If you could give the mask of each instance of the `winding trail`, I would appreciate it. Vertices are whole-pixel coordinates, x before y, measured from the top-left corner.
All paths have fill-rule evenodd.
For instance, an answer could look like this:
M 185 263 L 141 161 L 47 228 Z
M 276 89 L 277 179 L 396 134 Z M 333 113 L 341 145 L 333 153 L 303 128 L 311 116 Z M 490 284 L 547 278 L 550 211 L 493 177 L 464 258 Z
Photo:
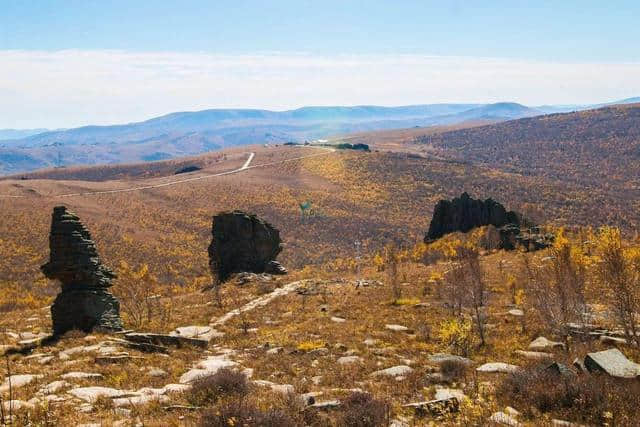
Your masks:
M 98 195 L 133 192 L 171 186 L 228 175 L 239 173 L 247 170 L 275 165 L 284 163 L 328 154 L 334 152 L 334 149 L 323 147 L 310 147 L 300 146 L 306 148 L 311 148 L 323 150 L 322 152 L 313 154 L 256 165 L 251 165 L 256 153 L 251 152 L 242 167 L 229 171 L 213 174 L 205 175 L 157 184 L 119 189 L 81 192 L 52 195 L 4 195 L 0 194 L 0 198 L 40 198 L 44 197 L 51 198 L 61 198 Z

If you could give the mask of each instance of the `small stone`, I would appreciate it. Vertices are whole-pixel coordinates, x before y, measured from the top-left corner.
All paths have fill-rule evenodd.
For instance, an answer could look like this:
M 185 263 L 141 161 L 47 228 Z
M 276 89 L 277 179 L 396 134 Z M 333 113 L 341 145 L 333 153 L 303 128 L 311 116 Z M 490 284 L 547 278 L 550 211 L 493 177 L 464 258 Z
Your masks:
M 564 343 L 551 341 L 546 338 L 541 336 L 537 338 L 531 342 L 528 348 L 534 351 L 539 351 L 552 350 L 558 348 L 564 348 Z
M 339 323 L 343 323 L 346 322 L 346 319 L 340 317 L 334 316 L 333 316 L 329 319 L 333 322 Z
M 436 388 L 435 400 L 446 400 L 452 398 L 456 398 L 460 403 L 468 398 L 467 397 L 462 390 L 457 389 L 445 388 Z
M 358 356 L 344 356 L 337 359 L 337 363 L 341 365 L 345 365 L 362 362 L 362 358 Z
M 414 371 L 411 367 L 404 365 L 394 366 L 389 368 L 373 372 L 371 375 L 374 376 L 388 376 L 392 377 L 405 376 Z
M 68 391 L 68 393 L 79 399 L 92 403 L 102 397 L 114 398 L 119 397 L 123 397 L 131 393 L 126 392 L 112 388 L 104 387 L 92 386 L 94 387 L 85 387 L 75 388 Z
M 53 394 L 58 392 L 65 388 L 73 386 L 71 384 L 66 381 L 60 380 L 57 381 L 54 381 L 41 388 L 39 391 L 39 393 L 47 395 L 48 394 Z
M 550 353 L 544 352 L 530 351 L 516 350 L 514 353 L 527 359 L 532 360 L 538 360 L 553 359 L 554 355 Z
M 497 412 L 492 414 L 488 421 L 490 421 L 497 424 L 509 426 L 514 427 L 518 427 L 522 425 L 522 424 L 518 422 L 515 418 L 509 415 L 504 412 Z
M 520 309 L 512 309 L 508 311 L 508 313 L 509 315 L 517 317 L 521 317 L 524 316 L 524 311 Z
M 412 333 L 410 329 L 408 327 L 400 325 L 394 324 L 387 324 L 386 326 L 385 324 L 385 328 L 391 330 L 395 332 L 401 332 Z
M 160 377 L 164 377 L 168 376 L 168 373 L 165 371 L 159 368 L 158 368 L 153 367 L 148 370 L 147 375 L 158 378 Z
M 0 392 L 6 392 L 11 389 L 15 389 L 20 388 L 29 384 L 36 380 L 44 377 L 43 375 L 21 374 L 12 375 L 4 380 L 4 381 L 0 386 Z
M 486 363 L 477 368 L 476 367 L 476 371 L 484 373 L 511 373 L 515 372 L 520 368 L 517 366 L 501 362 L 494 362 L 492 363 Z
M 103 375 L 99 373 L 74 372 L 70 372 L 60 376 L 60 378 L 65 379 L 102 379 Z

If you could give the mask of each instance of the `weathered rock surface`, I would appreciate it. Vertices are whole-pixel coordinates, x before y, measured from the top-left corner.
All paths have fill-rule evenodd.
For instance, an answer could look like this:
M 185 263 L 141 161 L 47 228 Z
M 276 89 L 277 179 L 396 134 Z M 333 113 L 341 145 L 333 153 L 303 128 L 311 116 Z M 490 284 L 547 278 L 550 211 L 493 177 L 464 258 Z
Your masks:
M 371 375 L 377 377 L 383 376 L 396 377 L 405 376 L 414 371 L 411 367 L 404 365 L 399 365 L 395 366 L 389 368 L 373 372 Z
M 53 331 L 56 336 L 77 328 L 86 332 L 96 329 L 108 331 L 123 330 L 119 312 L 120 308 L 118 300 L 107 290 L 116 277 L 115 273 L 101 263 L 95 245 L 88 231 L 76 215 L 70 212 L 63 206 L 58 206 L 53 209 L 50 237 L 50 260 L 40 268 L 48 279 L 61 281 L 62 291 L 56 298 L 51 308 Z
M 541 234 L 537 227 L 521 229 L 524 222 L 519 214 L 513 211 L 507 211 L 504 206 L 490 198 L 485 200 L 473 199 L 465 192 L 460 197 L 450 200 L 441 200 L 436 204 L 429 229 L 424 239 L 425 244 L 453 232 L 467 232 L 475 228 L 484 226 L 497 227 L 493 229 L 498 247 L 503 249 L 510 250 L 520 247 L 530 250 L 537 250 L 545 248 L 552 244 L 554 236 L 550 234 Z
M 4 381 L 0 386 L 0 392 L 5 392 L 11 389 L 16 389 L 27 385 L 36 380 L 43 378 L 43 375 L 21 374 L 12 375 L 4 380 Z
M 626 356 L 619 350 L 614 348 L 609 350 L 592 353 L 588 353 L 584 360 L 584 364 L 587 370 L 591 372 L 604 372 L 613 377 L 628 378 L 635 378 L 640 376 L 640 365 L 626 358 Z
M 564 348 L 564 343 L 552 341 L 542 336 L 537 338 L 529 344 L 529 349 L 533 351 L 538 351 L 553 350 L 557 348 Z
M 509 224 L 519 225 L 520 221 L 518 215 L 512 211 L 506 211 L 504 206 L 490 198 L 483 201 L 478 199 L 473 199 L 465 192 L 458 198 L 451 200 L 441 200 L 436 204 L 430 226 L 425 238 L 425 243 L 440 238 L 446 234 L 458 231 L 463 232 L 467 232 L 474 228 L 489 225 L 499 227 Z
M 282 250 L 282 246 L 279 231 L 270 224 L 253 215 L 240 211 L 218 213 L 213 217 L 212 234 L 212 241 L 208 249 L 211 272 L 222 281 L 227 280 L 231 274 L 244 272 L 282 274 L 288 272 L 275 259 Z
M 486 363 L 476 368 L 476 371 L 486 373 L 512 373 L 518 370 L 520 367 L 502 362 L 492 362 L 490 363 Z

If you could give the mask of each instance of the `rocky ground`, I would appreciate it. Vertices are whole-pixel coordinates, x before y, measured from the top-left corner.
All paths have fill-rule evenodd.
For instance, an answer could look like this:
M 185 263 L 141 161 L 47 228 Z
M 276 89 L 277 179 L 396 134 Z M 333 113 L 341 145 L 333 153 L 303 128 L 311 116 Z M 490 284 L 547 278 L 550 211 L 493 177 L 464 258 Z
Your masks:
M 510 296 L 495 271 L 491 277 L 491 301 L 488 311 L 487 345 L 464 357 L 453 354 L 442 342 L 439 331 L 450 310 L 425 276 L 447 268 L 446 263 L 428 267 L 415 265 L 406 271 L 406 281 L 401 284 L 402 299 L 393 298 L 381 275 L 369 270 L 360 274 L 371 278 L 360 282 L 352 275 L 341 276 L 318 273 L 276 279 L 265 275 L 246 275 L 224 286 L 221 308 L 212 293 L 188 295 L 174 302 L 176 315 L 164 330 L 144 331 L 157 333 L 82 334 L 71 332 L 57 342 L 35 345 L 51 327 L 48 307 L 5 317 L 2 322 L 5 351 L 21 346 L 33 349 L 6 357 L 1 388 L 5 418 L 12 416 L 16 424 L 53 425 L 197 425 L 204 410 L 195 403 L 190 390 L 197 378 L 228 368 L 245 373 L 250 382 L 252 398 L 265 407 L 281 407 L 306 413 L 313 412 L 316 425 L 339 425 L 343 403 L 356 391 L 366 392 L 389 404 L 389 421 L 395 426 L 426 425 L 437 423 L 456 425 L 565 425 L 559 417 L 580 418 L 570 412 L 540 413 L 507 400 L 496 391 L 508 375 L 544 360 L 555 361 L 571 367 L 574 360 L 583 361 L 588 353 L 619 347 L 631 360 L 638 355 L 612 332 L 592 331 L 596 339 L 565 349 L 565 344 L 539 335 L 539 327 L 527 323 L 522 309 L 510 304 Z M 502 252 L 482 257 L 487 266 L 500 262 L 514 269 L 513 260 L 504 261 Z M 614 368 L 633 370 L 640 367 L 618 359 Z M 292 409 L 290 398 L 295 395 L 296 407 Z

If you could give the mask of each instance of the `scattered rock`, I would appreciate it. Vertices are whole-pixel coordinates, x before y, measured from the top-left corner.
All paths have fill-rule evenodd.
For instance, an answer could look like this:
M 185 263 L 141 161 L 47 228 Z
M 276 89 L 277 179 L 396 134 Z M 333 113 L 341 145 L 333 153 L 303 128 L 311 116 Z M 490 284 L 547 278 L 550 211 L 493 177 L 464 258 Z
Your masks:
M 381 370 L 373 372 L 371 375 L 376 377 L 381 376 L 385 376 L 396 377 L 405 376 L 414 371 L 411 367 L 404 365 L 395 366 Z
M 159 368 L 153 367 L 152 367 L 148 370 L 147 375 L 151 377 L 156 377 L 156 378 L 160 377 L 164 377 L 168 376 L 168 373 L 164 370 Z
M 171 332 L 170 335 L 202 340 L 209 342 L 215 338 L 223 337 L 224 333 L 219 332 L 209 326 L 187 326 L 185 327 L 180 327 Z
M 330 320 L 337 323 L 342 323 L 346 322 L 346 319 L 340 317 L 332 316 Z
M 600 342 L 604 344 L 617 345 L 627 345 L 627 340 L 624 338 L 603 335 L 599 337 Z
M 4 413 L 17 412 L 24 410 L 31 410 L 35 409 L 35 405 L 30 402 L 19 400 L 12 400 L 8 401 L 1 401 Z
M 518 370 L 520 368 L 517 366 L 501 362 L 493 362 L 491 363 L 486 363 L 476 368 L 476 371 L 484 373 L 512 373 Z
M 405 326 L 394 324 L 386 324 L 385 327 L 386 329 L 391 330 L 395 332 L 405 332 L 410 334 L 414 332 L 413 331 L 407 327 Z
M 70 372 L 60 376 L 60 378 L 65 379 L 102 379 L 103 375 L 99 373 L 74 372 Z
M 532 351 L 516 350 L 514 353 L 527 359 L 532 360 L 538 360 L 553 359 L 554 355 L 550 353 L 544 352 Z
M 521 423 L 517 421 L 514 417 L 504 412 L 499 412 L 493 413 L 489 419 L 489 421 L 496 424 L 509 426 L 514 427 L 518 427 L 522 425 Z
M 461 356 L 448 354 L 444 353 L 437 353 L 430 355 L 426 358 L 431 362 L 436 364 L 440 364 L 444 362 L 452 362 L 465 364 L 466 366 L 470 366 L 473 364 L 472 360 Z
M 362 357 L 356 356 L 344 356 L 337 359 L 337 363 L 341 365 L 346 365 L 355 363 L 359 363 L 363 361 Z
M 553 350 L 557 348 L 562 348 L 563 350 L 565 346 L 564 343 L 551 341 L 546 338 L 541 336 L 532 341 L 528 347 L 530 350 L 537 351 Z
M 456 398 L 460 403 L 468 398 L 467 397 L 462 390 L 456 389 L 446 388 L 440 387 L 436 389 L 435 400 L 447 400 L 451 398 Z
M 282 250 L 282 246 L 278 230 L 268 223 L 260 219 L 256 216 L 239 211 L 219 213 L 213 217 L 212 234 L 212 242 L 208 248 L 211 272 L 221 281 L 226 281 L 231 274 L 243 272 L 282 274 L 286 274 L 286 270 L 275 259 Z
M 59 381 L 54 381 L 41 388 L 39 391 L 40 394 L 48 395 L 50 394 L 54 394 L 64 389 L 73 386 L 69 382 L 61 380 L 57 380 Z
M 204 360 L 199 362 L 195 367 L 184 374 L 180 377 L 179 382 L 182 384 L 187 384 L 192 382 L 201 377 L 215 374 L 219 369 L 237 366 L 236 362 L 229 359 L 224 355 L 222 356 L 211 356 Z
M 131 395 L 131 393 L 111 388 L 105 387 L 91 386 L 93 387 L 85 387 L 75 388 L 68 391 L 68 393 L 79 399 L 83 400 L 87 402 L 92 403 L 96 401 L 102 397 L 114 398 L 125 397 Z
M 120 307 L 118 300 L 107 290 L 116 277 L 115 273 L 101 263 L 94 243 L 88 231 L 76 215 L 70 212 L 63 206 L 58 206 L 53 209 L 50 237 L 50 260 L 40 268 L 47 278 L 61 281 L 62 292 L 58 294 L 51 308 L 54 335 L 60 335 L 74 328 L 87 332 L 97 329 L 108 331 L 122 330 L 122 324 L 119 313 Z
M 598 352 L 588 353 L 584 360 L 584 365 L 589 372 L 604 372 L 613 377 L 626 378 L 635 378 L 640 376 L 640 365 L 627 359 L 625 355 L 619 350 L 616 348 Z
M 441 416 L 450 413 L 454 413 L 459 411 L 459 400 L 455 397 L 451 397 L 446 399 L 417 402 L 403 405 L 403 407 L 413 408 L 418 416 L 423 416 L 427 415 L 436 416 Z
M 3 383 L 0 386 L 0 392 L 6 392 L 11 389 L 15 389 L 20 388 L 29 384 L 36 380 L 40 379 L 44 377 L 43 375 L 21 374 L 12 375 L 5 379 Z
M 179 335 L 169 335 L 153 333 L 129 333 L 124 335 L 125 340 L 135 343 L 144 344 L 150 344 L 158 346 L 171 346 L 180 348 L 184 346 L 194 346 L 202 348 L 207 348 L 209 341 L 205 339 L 191 338 Z

